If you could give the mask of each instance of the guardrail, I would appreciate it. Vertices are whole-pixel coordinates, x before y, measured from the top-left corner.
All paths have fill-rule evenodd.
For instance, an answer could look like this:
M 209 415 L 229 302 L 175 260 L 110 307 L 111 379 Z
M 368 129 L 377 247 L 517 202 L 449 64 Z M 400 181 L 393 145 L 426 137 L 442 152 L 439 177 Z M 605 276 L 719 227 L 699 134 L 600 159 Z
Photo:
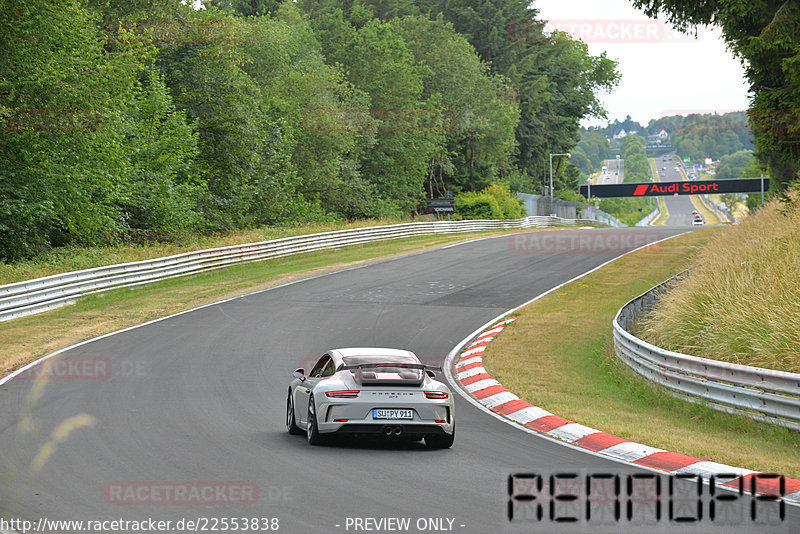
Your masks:
M 519 229 L 565 225 L 591 224 L 595 221 L 580 219 L 563 219 L 556 217 L 527 217 L 523 219 L 505 220 L 431 221 L 341 230 L 203 250 L 148 260 L 107 266 L 71 272 L 0 286 L 0 322 L 46 311 L 74 302 L 77 298 L 111 289 L 134 286 L 171 278 L 204 272 L 240 263 L 259 261 L 329 248 L 334 248 L 382 240 L 443 233 L 456 233 L 500 229 Z
M 696 357 L 666 350 L 648 343 L 631 334 L 629 330 L 636 320 L 652 308 L 658 299 L 681 275 L 677 275 L 629 302 L 619 310 L 613 322 L 613 332 L 615 351 L 619 358 L 641 376 L 666 388 L 672 394 L 690 401 L 702 403 L 722 411 L 747 415 L 752 418 L 795 429 L 800 431 L 800 374 L 759 368 Z
M 658 202 L 656 202 L 656 208 L 651 212 L 634 225 L 638 227 L 649 226 L 660 214 L 660 206 Z
M 716 202 L 711 200 L 708 194 L 700 195 L 701 201 L 706 207 L 710 211 L 716 215 L 720 222 L 735 222 L 734 217 L 730 213 L 720 209 Z

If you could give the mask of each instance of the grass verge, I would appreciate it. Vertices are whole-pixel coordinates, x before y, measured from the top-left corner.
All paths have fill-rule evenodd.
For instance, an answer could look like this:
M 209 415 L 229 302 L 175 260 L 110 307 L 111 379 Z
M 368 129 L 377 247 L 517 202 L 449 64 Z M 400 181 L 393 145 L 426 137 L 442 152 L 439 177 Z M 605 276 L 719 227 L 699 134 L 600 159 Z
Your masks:
M 613 350 L 611 322 L 618 309 L 632 298 L 687 267 L 698 250 L 725 228 L 692 232 L 628 255 L 519 310 L 517 319 L 488 348 L 484 355 L 485 366 L 504 386 L 526 401 L 574 421 L 636 442 L 734 466 L 800 477 L 800 433 L 739 416 L 730 415 L 672 397 L 647 383 L 618 360 Z
M 663 197 L 659 196 L 656 199 L 661 214 L 650 224 L 654 226 L 659 225 L 665 225 L 669 217 L 669 212 L 665 201 Z M 657 169 L 657 165 L 654 158 L 649 158 L 652 176 L 654 181 L 660 181 Z
M 43 313 L 0 323 L 0 377 L 54 350 L 88 339 L 157 318 L 228 298 L 293 281 L 373 261 L 420 251 L 471 238 L 505 234 L 514 232 L 510 230 L 406 238 L 314 252 L 235 266 L 193 276 L 167 280 L 133 288 L 122 288 L 87 297 L 74 304 Z
M 665 225 L 667 220 L 669 219 L 669 211 L 666 204 L 665 200 L 659 196 L 657 200 L 660 210 L 660 214 L 652 223 L 652 225 Z

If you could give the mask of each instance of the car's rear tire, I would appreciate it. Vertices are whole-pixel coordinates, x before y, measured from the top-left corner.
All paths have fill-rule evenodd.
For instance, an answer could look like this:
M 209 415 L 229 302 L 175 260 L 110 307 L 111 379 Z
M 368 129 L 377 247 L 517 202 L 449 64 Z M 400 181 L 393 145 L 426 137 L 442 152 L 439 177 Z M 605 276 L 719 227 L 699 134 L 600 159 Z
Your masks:
M 291 392 L 289 392 L 287 400 L 286 426 L 289 433 L 293 435 L 299 435 L 303 433 L 302 429 L 297 426 L 296 421 L 294 410 L 293 402 Z
M 452 434 L 436 435 L 429 435 L 425 436 L 425 443 L 428 448 L 433 449 L 442 449 L 449 448 L 453 445 L 454 441 L 455 433 L 455 426 L 454 426 Z
M 307 440 L 310 445 L 318 445 L 323 444 L 325 440 L 319 431 L 317 423 L 316 412 L 313 397 L 310 397 L 308 403 L 307 430 Z

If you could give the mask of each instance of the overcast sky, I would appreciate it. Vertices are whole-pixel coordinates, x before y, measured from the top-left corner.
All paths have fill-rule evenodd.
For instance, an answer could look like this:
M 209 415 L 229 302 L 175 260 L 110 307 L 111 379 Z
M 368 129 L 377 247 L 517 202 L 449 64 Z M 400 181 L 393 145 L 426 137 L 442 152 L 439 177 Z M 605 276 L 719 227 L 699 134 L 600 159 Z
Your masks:
M 551 21 L 546 30 L 554 26 L 584 38 L 592 54 L 597 54 L 607 50 L 608 56 L 619 61 L 620 85 L 611 93 L 601 97 L 610 119 L 623 120 L 627 114 L 644 125 L 652 118 L 675 114 L 723 112 L 745 110 L 748 106 L 747 86 L 741 65 L 726 48 L 717 29 L 702 29 L 698 38 L 677 33 L 666 22 L 650 20 L 640 11 L 633 8 L 630 0 L 533 0 L 533 7 L 540 10 L 539 19 Z

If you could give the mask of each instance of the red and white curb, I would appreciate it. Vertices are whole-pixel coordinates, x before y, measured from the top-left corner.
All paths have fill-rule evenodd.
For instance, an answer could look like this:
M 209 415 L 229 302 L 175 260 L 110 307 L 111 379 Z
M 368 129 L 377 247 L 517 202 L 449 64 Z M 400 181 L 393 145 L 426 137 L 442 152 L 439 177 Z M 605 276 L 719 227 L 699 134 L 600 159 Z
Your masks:
M 750 490 L 754 476 L 761 473 L 704 460 L 633 442 L 568 420 L 522 400 L 493 378 L 483 366 L 483 353 L 487 346 L 514 319 L 510 318 L 495 323 L 479 334 L 458 357 L 452 376 L 473 399 L 493 412 L 520 425 L 590 451 L 622 461 L 671 474 L 697 474 L 708 480 L 713 476 L 719 485 L 738 489 L 743 482 L 745 490 Z M 800 503 L 800 480 L 783 478 L 784 487 L 781 493 L 780 477 L 768 478 L 759 476 L 757 482 L 758 492 L 766 495 L 781 496 L 786 502 Z

